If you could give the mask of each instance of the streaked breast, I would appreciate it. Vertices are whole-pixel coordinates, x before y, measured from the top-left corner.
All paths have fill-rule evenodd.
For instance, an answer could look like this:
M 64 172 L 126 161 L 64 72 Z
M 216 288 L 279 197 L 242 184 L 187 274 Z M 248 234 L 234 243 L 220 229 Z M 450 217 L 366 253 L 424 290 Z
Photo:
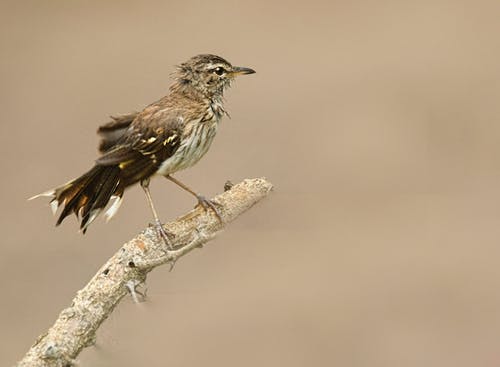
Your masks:
M 197 163 L 206 153 L 210 147 L 216 134 L 218 125 L 219 119 L 212 115 L 212 118 L 208 120 L 195 122 L 191 128 L 187 127 L 185 135 L 179 147 L 172 157 L 168 158 L 160 167 L 157 172 L 158 174 L 167 175 L 189 167 Z

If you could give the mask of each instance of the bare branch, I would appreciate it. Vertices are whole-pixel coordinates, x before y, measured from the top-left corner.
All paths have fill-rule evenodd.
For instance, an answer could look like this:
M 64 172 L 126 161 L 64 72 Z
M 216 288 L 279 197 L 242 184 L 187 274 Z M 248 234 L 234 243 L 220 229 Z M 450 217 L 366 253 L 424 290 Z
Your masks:
M 83 348 L 94 344 L 96 331 L 102 323 L 111 313 L 123 297 L 129 292 L 136 303 L 142 296 L 136 288 L 145 282 L 147 273 L 157 266 L 167 263 L 173 264 L 176 260 L 212 239 L 223 227 L 213 213 L 200 208 L 196 208 L 181 218 L 164 226 L 166 230 L 176 236 L 172 241 L 173 250 L 167 250 L 163 242 L 158 240 L 154 228 L 148 228 L 127 243 L 107 261 L 85 287 L 78 292 L 70 307 L 63 310 L 54 324 L 45 334 L 41 335 L 17 366 L 43 367 L 65 367 L 74 365 L 74 360 Z M 272 185 L 264 179 L 248 179 L 232 187 L 226 187 L 227 191 L 215 197 L 213 201 L 220 204 L 220 213 L 224 222 L 229 223 L 264 197 L 271 191 Z

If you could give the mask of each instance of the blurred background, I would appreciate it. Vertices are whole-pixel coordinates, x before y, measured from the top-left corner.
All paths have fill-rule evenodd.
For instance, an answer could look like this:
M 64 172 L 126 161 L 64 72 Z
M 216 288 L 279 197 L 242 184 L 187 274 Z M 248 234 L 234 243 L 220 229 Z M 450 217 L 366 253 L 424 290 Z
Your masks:
M 97 346 L 85 349 L 78 359 L 82 366 L 420 366 L 498 366 L 500 362 L 500 42 L 499 3 L 495 1 L 260 1 L 0 1 L 0 107 L 1 199 L 0 286 L 0 365 L 11 365 L 21 358 L 39 334 L 44 332 L 108 257 L 152 220 L 141 188 L 129 189 L 119 213 L 108 225 L 99 218 L 84 237 L 78 233 L 74 217 L 56 229 L 46 200 L 27 202 L 26 198 L 72 179 L 87 170 L 97 156 L 96 128 L 113 114 L 138 110 L 167 93 L 173 66 L 198 53 L 217 53 L 235 64 L 256 69 L 258 74 L 240 78 L 226 95 L 230 119 L 225 118 L 210 152 L 198 165 L 176 176 L 209 197 L 221 191 L 225 181 L 264 176 L 276 185 L 274 194 L 228 227 L 211 244 L 179 261 L 172 273 L 164 265 L 148 277 L 148 301 L 137 306 L 127 297 L 98 331 Z M 193 207 L 193 198 L 160 177 L 152 182 L 152 193 L 163 221 L 169 221 Z

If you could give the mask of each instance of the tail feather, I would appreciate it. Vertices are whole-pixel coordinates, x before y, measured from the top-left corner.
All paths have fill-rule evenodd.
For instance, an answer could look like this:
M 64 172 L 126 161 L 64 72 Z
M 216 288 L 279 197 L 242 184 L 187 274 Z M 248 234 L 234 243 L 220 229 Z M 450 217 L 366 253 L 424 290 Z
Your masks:
M 84 234 L 87 228 L 106 206 L 112 197 L 116 200 L 108 211 L 112 215 L 107 215 L 108 219 L 115 214 L 123 196 L 124 188 L 120 181 L 120 168 L 117 166 L 101 166 L 97 165 L 80 177 L 62 186 L 55 189 L 38 195 L 30 199 L 42 196 L 51 197 L 51 207 L 54 214 L 61 205 L 63 209 L 55 225 L 60 225 L 65 218 L 73 212 L 80 221 L 80 229 Z
M 55 195 L 51 203 L 56 202 L 58 207 L 62 204 L 63 209 L 56 223 L 56 226 L 60 225 L 65 218 L 73 212 L 78 216 L 80 208 L 89 201 L 90 197 L 84 194 L 90 184 L 94 183 L 99 176 L 99 170 L 97 165 L 80 177 L 60 187 L 55 189 Z
M 88 199 L 82 208 L 81 228 L 84 233 L 87 228 L 97 216 L 106 206 L 117 189 L 120 182 L 119 176 L 120 170 L 116 165 L 111 167 L 102 167 L 102 173 L 98 180 L 94 180 L 97 184 L 97 188 L 92 185 L 87 186 L 85 193 Z M 75 208 L 79 211 L 81 209 Z

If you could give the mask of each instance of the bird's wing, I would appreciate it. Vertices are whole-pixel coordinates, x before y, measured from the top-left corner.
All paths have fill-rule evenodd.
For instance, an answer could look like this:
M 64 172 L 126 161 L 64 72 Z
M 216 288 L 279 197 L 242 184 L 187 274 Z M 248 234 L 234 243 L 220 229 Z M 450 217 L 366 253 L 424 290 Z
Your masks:
M 155 173 L 164 161 L 173 155 L 180 145 L 181 137 L 181 120 L 177 118 L 170 118 L 158 120 L 155 116 L 142 120 L 139 115 L 138 120 L 128 128 L 126 132 L 118 142 L 109 150 L 96 160 L 97 165 L 105 166 L 116 165 L 121 168 L 121 176 L 127 185 L 131 184 L 148 177 Z
M 111 116 L 112 121 L 100 126 L 97 131 L 102 138 L 99 145 L 99 151 L 104 152 L 108 151 L 114 147 L 122 138 L 132 123 L 139 114 L 138 112 L 131 112 L 131 113 L 120 115 L 115 116 Z

